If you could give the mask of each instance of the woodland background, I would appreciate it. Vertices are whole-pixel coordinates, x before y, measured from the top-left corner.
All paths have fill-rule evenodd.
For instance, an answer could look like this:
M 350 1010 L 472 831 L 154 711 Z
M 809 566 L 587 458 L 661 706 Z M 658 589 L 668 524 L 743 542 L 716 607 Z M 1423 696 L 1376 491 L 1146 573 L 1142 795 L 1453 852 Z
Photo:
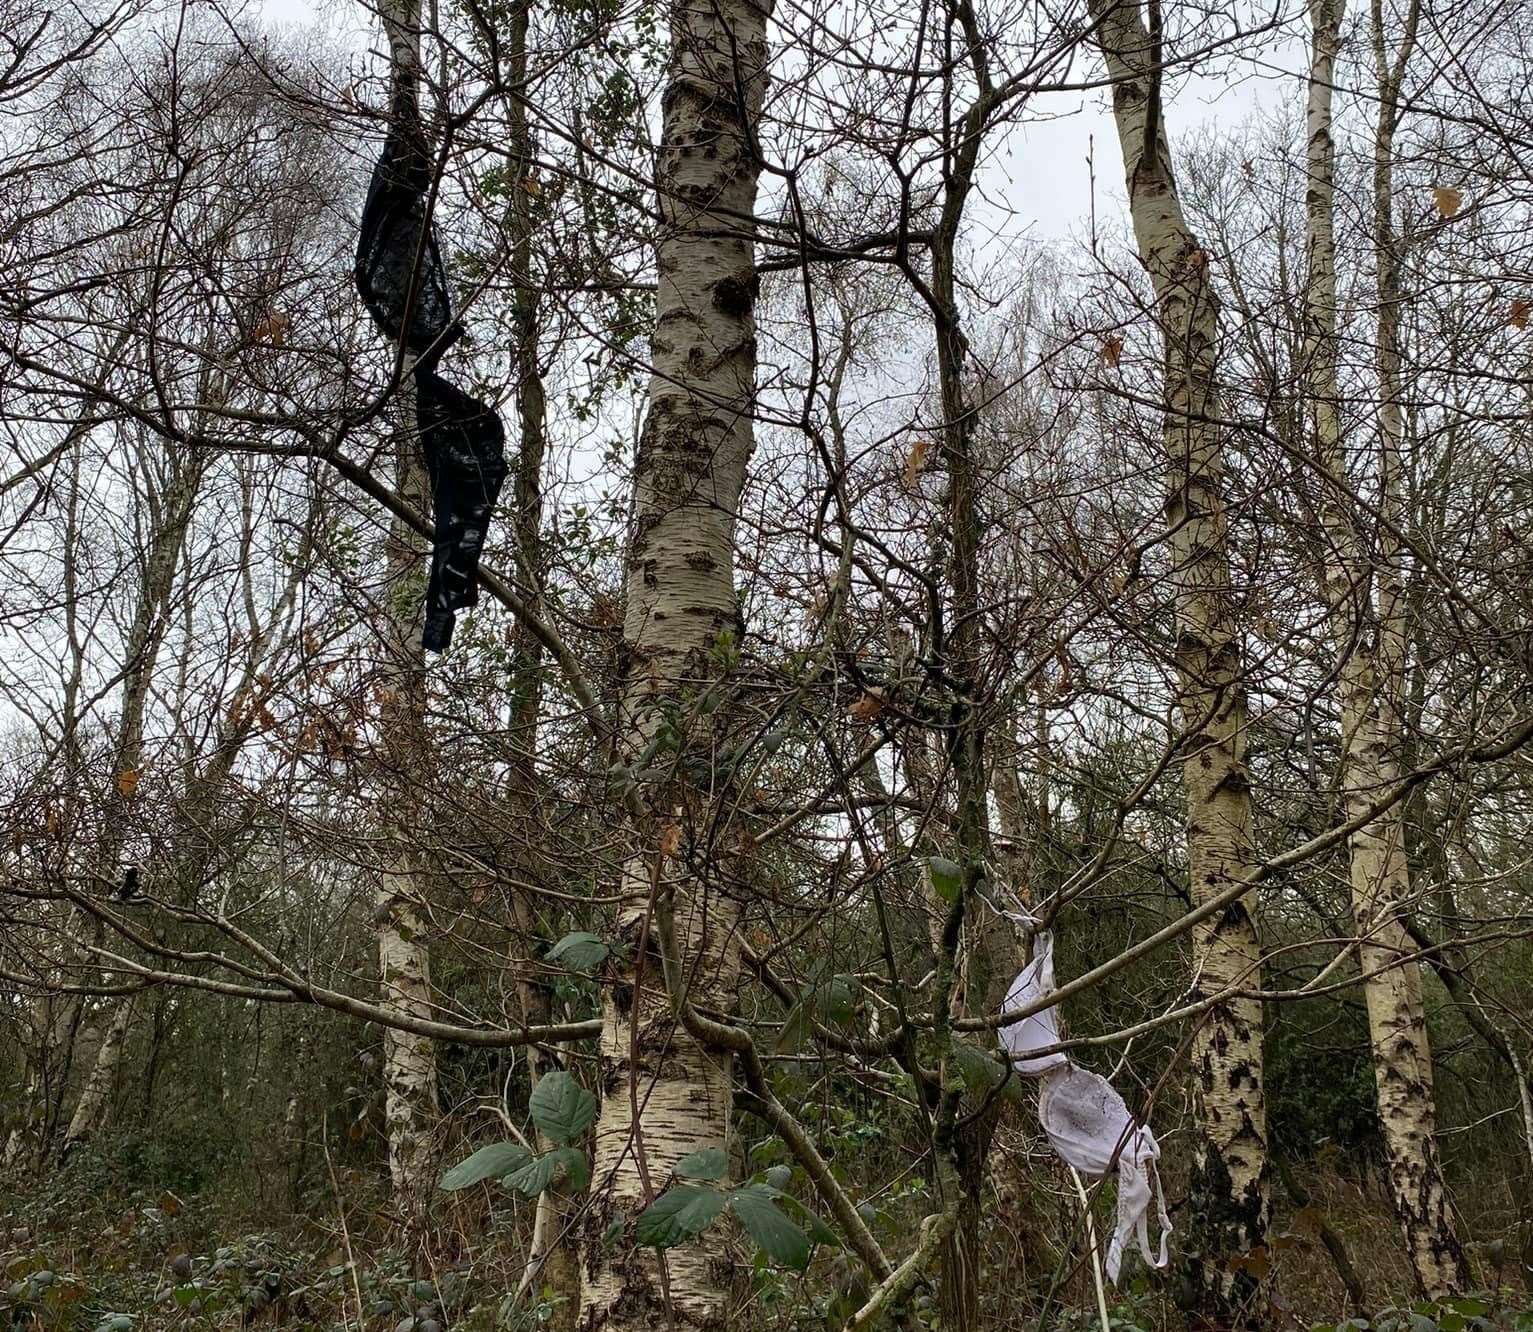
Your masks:
M 658 1328 L 1351 1326 L 1453 1332 L 1533 1318 L 1533 873 L 1529 852 L 1533 648 L 1532 7 L 1518 0 L 1206 5 L 1175 0 L 673 0 L 402 0 L 354 15 L 362 46 L 208 0 L 0 1 L 0 1317 L 18 1327 Z M 483 556 L 484 593 L 441 657 L 419 649 L 430 504 L 408 358 L 367 319 L 352 284 L 358 220 L 374 161 L 415 85 L 436 227 L 464 330 L 443 371 L 499 408 L 510 468 Z M 1042 1138 L 1032 1083 L 1006 1074 L 994 1033 L 1031 939 L 1024 912 L 1053 928 L 1071 1058 L 1106 1075 L 1158 1137 L 1175 1233 L 1166 1273 L 1130 1258 L 1120 1288 L 1099 1291 L 1094 1244 L 1112 1229 L 1116 1176 L 1079 1186 Z M 1014 202 L 1056 190 L 1027 136 L 1092 106 L 1091 190 L 1073 227 L 1040 240 Z M 1238 84 L 1250 114 L 1209 113 L 1198 96 Z M 649 1208 L 706 1194 L 662 1234 Z

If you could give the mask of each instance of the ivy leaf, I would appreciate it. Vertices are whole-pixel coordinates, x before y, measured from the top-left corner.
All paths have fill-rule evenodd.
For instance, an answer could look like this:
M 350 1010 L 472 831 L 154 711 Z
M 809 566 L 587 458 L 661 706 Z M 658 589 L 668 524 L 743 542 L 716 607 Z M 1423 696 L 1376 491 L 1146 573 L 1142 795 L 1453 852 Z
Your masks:
M 725 1175 L 728 1163 L 727 1154 L 724 1149 L 717 1147 L 709 1147 L 689 1154 L 680 1160 L 675 1167 L 676 1175 L 698 1180 L 718 1180 Z
M 541 1076 L 531 1094 L 528 1105 L 534 1122 L 539 1130 L 556 1144 L 568 1144 L 581 1137 L 594 1121 L 597 1111 L 597 1099 L 564 1070 L 555 1070 Z
M 931 883 L 934 890 L 941 899 L 951 904 L 957 902 L 962 891 L 963 883 L 963 871 L 961 866 L 952 860 L 940 856 L 930 858 L 928 864 Z
M 641 1245 L 663 1249 L 672 1248 L 698 1235 L 719 1216 L 726 1204 L 726 1195 L 710 1187 L 695 1185 L 678 1185 L 669 1189 L 653 1202 L 637 1219 L 635 1226 L 635 1242 Z
M 581 930 L 566 935 L 555 943 L 545 954 L 545 960 L 552 962 L 561 962 L 570 970 L 585 973 L 593 972 L 607 957 L 611 951 L 609 945 L 597 935 Z
M 487 1179 L 505 1175 L 520 1168 L 530 1157 L 528 1150 L 515 1142 L 500 1142 L 480 1148 L 469 1157 L 445 1172 L 441 1178 L 439 1187 L 445 1191 L 459 1191 Z
M 799 1270 L 807 1267 L 812 1249 L 810 1237 L 777 1206 L 771 1189 L 764 1185 L 745 1185 L 729 1194 L 730 1208 L 745 1229 L 774 1262 Z
M 839 1024 L 851 1022 L 855 1015 L 857 992 L 856 984 L 850 976 L 835 974 L 829 982 L 816 986 L 812 993 L 812 1002 L 818 1016 L 827 1021 Z

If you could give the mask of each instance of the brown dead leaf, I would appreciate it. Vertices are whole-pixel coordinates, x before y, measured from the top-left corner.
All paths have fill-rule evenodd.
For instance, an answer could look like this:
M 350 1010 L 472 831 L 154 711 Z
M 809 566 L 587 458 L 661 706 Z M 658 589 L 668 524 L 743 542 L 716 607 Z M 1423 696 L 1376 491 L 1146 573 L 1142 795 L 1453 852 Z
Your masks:
M 288 332 L 292 325 L 292 316 L 282 312 L 272 312 L 256 325 L 251 334 L 251 341 L 281 348 L 285 343 Z
M 904 464 L 903 473 L 904 484 L 907 489 L 913 489 L 924 466 L 931 444 L 930 440 L 918 439 L 912 444 Z
M 1245 1254 L 1227 1259 L 1226 1267 L 1233 1271 L 1244 1271 L 1258 1281 L 1262 1280 L 1271 1269 L 1271 1261 L 1265 1246 L 1258 1245 Z
M 1109 368 L 1115 368 L 1119 366 L 1123 345 L 1123 339 L 1116 335 L 1110 335 L 1104 339 L 1099 353 L 1101 361 Z
M 182 1210 L 184 1203 L 172 1192 L 165 1190 L 158 1200 L 158 1208 L 168 1216 L 176 1216 Z
M 1433 189 L 1433 196 L 1435 205 L 1441 217 L 1449 219 L 1455 216 L 1459 211 L 1462 205 L 1462 195 L 1460 191 L 1451 187 L 1438 186 Z
M 120 793 L 126 797 L 131 797 L 135 792 L 140 780 L 140 774 L 138 770 L 129 769 L 121 771 L 117 778 L 117 786 Z
M 662 856 L 674 856 L 680 849 L 682 837 L 682 831 L 679 824 L 675 822 L 669 822 L 662 827 L 658 844 L 658 848 Z
M 864 693 L 847 707 L 847 714 L 856 721 L 870 722 L 879 716 L 885 708 L 884 700 L 878 691 L 871 690 Z
M 1320 1225 L 1324 1219 L 1324 1214 L 1319 1207 L 1311 1205 L 1298 1210 L 1293 1214 L 1292 1222 L 1296 1229 L 1303 1230 L 1318 1231 Z
M 1520 330 L 1527 329 L 1529 322 L 1530 314 L 1533 314 L 1533 303 L 1527 299 L 1519 298 L 1512 302 L 1508 317 L 1508 325 Z

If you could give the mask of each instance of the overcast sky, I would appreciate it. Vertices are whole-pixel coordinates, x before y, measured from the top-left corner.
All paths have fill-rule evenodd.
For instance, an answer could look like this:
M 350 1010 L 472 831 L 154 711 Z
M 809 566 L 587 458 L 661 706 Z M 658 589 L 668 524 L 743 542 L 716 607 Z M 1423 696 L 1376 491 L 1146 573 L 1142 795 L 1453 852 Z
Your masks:
M 971 210 L 971 222 L 1000 236 L 1048 241 L 1087 236 L 1094 174 L 1098 226 L 1110 229 L 1121 221 L 1124 197 L 1117 143 L 1104 92 L 1053 94 L 1037 102 L 1035 116 L 1012 130 L 1003 151 L 990 162 L 984 181 L 984 207 Z M 1219 76 L 1181 76 L 1168 89 L 1167 123 L 1173 136 L 1213 124 L 1228 128 L 1289 98 L 1302 106 L 1303 51 L 1299 42 L 1280 43 L 1274 39 L 1265 43 L 1259 62 L 1219 60 Z M 252 9 L 273 23 L 307 29 L 320 27 L 343 47 L 364 51 L 379 41 L 375 10 L 357 0 L 253 0 Z

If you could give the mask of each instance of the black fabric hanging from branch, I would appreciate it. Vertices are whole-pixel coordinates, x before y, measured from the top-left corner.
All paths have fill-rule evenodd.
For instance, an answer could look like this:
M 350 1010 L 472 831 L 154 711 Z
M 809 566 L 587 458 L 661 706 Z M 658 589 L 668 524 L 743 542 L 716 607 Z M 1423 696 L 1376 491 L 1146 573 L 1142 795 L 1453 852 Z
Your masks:
M 494 408 L 447 382 L 436 372 L 441 356 L 464 332 L 453 316 L 446 272 L 431 224 L 429 205 L 432 171 L 414 91 L 396 69 L 396 88 L 390 132 L 374 172 L 362 216 L 355 274 L 357 289 L 371 316 L 384 334 L 416 356 L 414 372 L 417 424 L 431 488 L 435 528 L 422 643 L 428 651 L 441 652 L 449 645 L 457 610 L 474 605 L 478 598 L 477 568 L 492 513 L 507 472 L 503 426 Z

